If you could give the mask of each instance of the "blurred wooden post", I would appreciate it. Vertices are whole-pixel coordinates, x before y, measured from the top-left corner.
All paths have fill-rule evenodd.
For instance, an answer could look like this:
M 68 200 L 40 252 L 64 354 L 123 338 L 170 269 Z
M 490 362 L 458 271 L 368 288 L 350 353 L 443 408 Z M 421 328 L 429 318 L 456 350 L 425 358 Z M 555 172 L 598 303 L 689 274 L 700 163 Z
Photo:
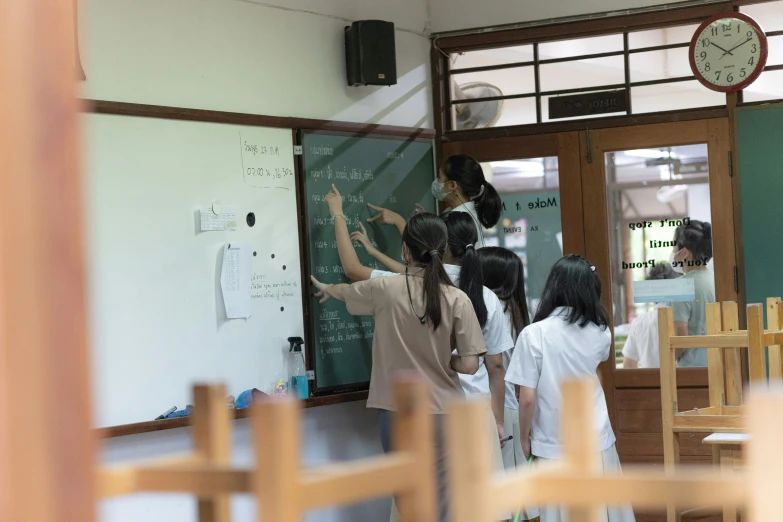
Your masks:
M 588 380 L 581 381 L 567 381 L 563 383 L 563 411 L 561 420 L 563 447 L 563 460 L 566 471 L 571 472 L 585 474 L 601 472 L 597 447 L 597 438 L 593 422 L 594 412 L 594 395 L 593 384 Z M 591 506 L 573 506 L 568 508 L 569 522 L 599 522 L 601 512 L 598 503 Z
M 747 408 L 749 433 L 751 438 L 747 453 L 747 458 L 749 503 L 748 508 L 749 520 L 763 522 L 780 519 L 781 507 L 781 484 L 783 484 L 783 454 L 780 443 L 780 435 L 783 430 L 783 387 L 775 383 L 768 391 L 759 391 L 754 393 L 748 402 Z
M 780 297 L 767 298 L 767 330 L 779 330 L 781 327 L 781 314 L 783 314 L 783 304 Z M 781 345 L 768 346 L 768 368 L 770 381 L 783 379 L 783 365 L 781 359 Z
M 220 464 L 230 464 L 231 448 L 231 429 L 232 425 L 231 410 L 227 409 L 225 387 L 221 385 L 210 386 L 200 385 L 195 387 L 195 395 L 192 425 L 193 429 L 195 450 L 199 461 Z M 198 498 L 198 522 L 230 522 L 230 495 L 218 495 L 211 497 Z
M 725 390 L 724 373 L 724 354 L 722 349 L 707 349 L 708 365 L 708 383 L 709 401 L 710 407 L 721 409 L 724 404 L 724 394 Z M 706 335 L 715 335 L 720 334 L 722 321 L 721 320 L 721 311 L 719 303 L 708 303 L 705 305 L 706 323 Z
M 253 406 L 253 432 L 256 460 L 255 476 L 253 482 L 253 487 L 257 501 L 257 518 L 259 522 L 301 522 L 301 502 L 299 496 L 299 479 L 301 471 L 300 454 L 300 438 L 299 407 L 296 401 L 267 400 Z
M 492 516 L 492 497 L 489 490 L 492 473 L 487 451 L 484 449 L 489 447 L 489 432 L 486 428 L 486 405 L 476 401 L 456 403 L 449 411 L 447 422 L 447 451 L 449 458 L 448 480 L 449 484 L 449 519 L 453 522 L 494 522 L 501 517 Z
M 415 455 L 418 471 L 411 479 L 410 490 L 402 494 L 396 496 L 396 504 L 399 510 L 401 522 L 430 522 L 438 519 L 437 490 L 435 460 L 435 445 L 432 414 L 429 413 L 429 391 L 426 385 L 415 377 L 410 380 L 398 380 L 394 390 L 396 410 L 393 417 L 393 426 L 392 447 L 394 452 L 406 452 Z
M 742 394 L 743 388 L 741 353 L 741 348 L 723 348 L 725 373 L 724 378 L 726 391 L 724 401 L 727 406 L 738 406 L 742 404 L 743 398 Z M 736 301 L 728 301 L 721 303 L 722 313 L 722 327 L 723 331 L 731 332 L 739 330 L 739 323 L 738 306 Z
M 95 491 L 85 306 L 85 269 L 77 107 L 72 55 L 72 3 L 54 0 L 2 0 L 0 10 L 0 520 L 32 522 L 93 521 Z
M 764 337 L 763 307 L 759 304 L 751 304 L 747 306 L 747 318 L 749 361 L 750 389 L 766 388 L 766 365 Z

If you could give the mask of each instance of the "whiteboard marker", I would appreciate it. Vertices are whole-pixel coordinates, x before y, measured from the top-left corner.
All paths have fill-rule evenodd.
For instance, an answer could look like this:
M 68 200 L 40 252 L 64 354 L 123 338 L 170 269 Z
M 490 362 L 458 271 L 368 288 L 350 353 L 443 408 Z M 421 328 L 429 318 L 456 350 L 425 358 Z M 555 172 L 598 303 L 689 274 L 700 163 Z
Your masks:
M 176 411 L 177 407 L 175 406 L 167 410 L 162 414 L 155 419 L 156 420 L 161 420 L 165 419 L 168 415 Z

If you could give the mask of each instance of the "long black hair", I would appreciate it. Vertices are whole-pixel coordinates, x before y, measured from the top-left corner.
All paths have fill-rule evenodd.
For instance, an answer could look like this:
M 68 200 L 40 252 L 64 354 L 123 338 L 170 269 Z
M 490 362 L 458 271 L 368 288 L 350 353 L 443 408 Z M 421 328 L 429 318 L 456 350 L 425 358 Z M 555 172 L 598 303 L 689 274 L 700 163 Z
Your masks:
M 713 257 L 712 234 L 711 223 L 695 220 L 688 220 L 687 223 L 678 226 L 675 232 L 674 240 L 679 248 L 686 248 L 691 252 L 694 261 L 699 260 L 709 261 Z
M 512 324 L 512 334 L 515 339 L 519 334 L 530 322 L 529 314 L 525 291 L 524 274 L 524 269 L 521 259 L 513 252 L 503 247 L 484 247 L 477 251 L 481 267 L 484 285 L 493 291 L 504 304 L 505 311 L 509 312 Z
M 547 318 L 559 307 L 566 307 L 570 308 L 567 318 L 569 324 L 578 323 L 579 327 L 583 328 L 591 322 L 601 327 L 608 327 L 609 322 L 607 313 L 601 302 L 601 281 L 594 268 L 589 261 L 580 256 L 572 254 L 564 257 L 557 261 L 552 268 L 546 282 L 544 291 L 533 322 L 537 322 Z
M 454 155 L 447 158 L 442 165 L 442 170 L 447 179 L 457 183 L 466 197 L 475 202 L 476 214 L 480 222 L 485 228 L 490 229 L 496 225 L 501 215 L 502 207 L 502 202 L 499 195 L 494 187 L 486 181 L 483 171 L 477 160 L 467 155 Z
M 409 250 L 413 261 L 425 267 L 423 279 L 423 294 L 425 305 L 425 317 L 428 317 L 434 329 L 437 329 L 441 322 L 442 317 L 441 302 L 441 285 L 453 286 L 443 266 L 442 259 L 447 243 L 447 229 L 442 220 L 432 213 L 419 213 L 411 217 L 403 231 L 402 240 Z
M 448 231 L 448 246 L 452 257 L 460 260 L 459 288 L 468 295 L 472 303 L 477 317 L 482 328 L 486 325 L 488 313 L 483 294 L 483 282 L 480 262 L 474 245 L 478 240 L 477 229 L 471 216 L 465 212 L 451 212 L 442 217 Z

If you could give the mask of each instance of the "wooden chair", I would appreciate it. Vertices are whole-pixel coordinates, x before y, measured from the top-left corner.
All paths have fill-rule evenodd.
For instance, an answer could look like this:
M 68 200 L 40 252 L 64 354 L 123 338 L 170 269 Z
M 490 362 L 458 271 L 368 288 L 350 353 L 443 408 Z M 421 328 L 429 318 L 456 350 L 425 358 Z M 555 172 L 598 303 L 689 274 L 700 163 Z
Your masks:
M 666 307 L 659 310 L 659 340 L 661 364 L 661 388 L 665 469 L 672 470 L 679 462 L 679 434 L 683 432 L 694 433 L 739 433 L 745 431 L 742 402 L 743 396 L 740 368 L 740 349 L 748 348 L 749 368 L 752 388 L 766 387 L 765 346 L 771 346 L 783 340 L 783 332 L 777 331 L 777 324 L 773 319 L 769 325 L 771 329 L 765 331 L 763 324 L 763 310 L 761 305 L 747 305 L 747 330 L 739 330 L 736 302 L 706 304 L 706 336 L 675 337 L 672 310 Z M 676 349 L 706 348 L 708 352 L 708 366 L 709 408 L 680 412 L 677 406 Z M 685 513 L 677 513 L 671 508 L 668 514 L 668 521 L 679 520 L 683 514 L 693 519 L 710 513 L 701 508 Z M 723 512 L 724 520 L 736 520 L 736 513 L 728 509 Z M 777 299 L 772 306 L 776 312 L 769 317 L 777 317 L 777 312 L 783 312 L 783 307 Z M 722 453 L 720 448 L 714 447 L 714 459 L 719 459 Z
M 448 420 L 448 443 L 450 458 L 451 517 L 454 522 L 494 522 L 503 514 L 525 505 L 558 504 L 568 506 L 570 522 L 597 522 L 601 505 L 632 505 L 639 508 L 703 505 L 734 509 L 746 506 L 752 522 L 776 520 L 780 517 L 779 487 L 783 480 L 783 451 L 779 444 L 779 434 L 783 427 L 783 390 L 756 392 L 748 404 L 747 426 L 753 438 L 748 445 L 748 472 L 723 473 L 710 467 L 689 467 L 690 469 L 662 470 L 641 466 L 624 468 L 622 472 L 602 473 L 592 417 L 592 383 L 586 382 L 564 382 L 562 428 L 563 458 L 531 471 L 519 471 L 493 475 L 487 457 L 478 451 L 463 451 L 467 447 L 481 448 L 489 434 L 482 428 L 483 406 L 471 403 L 456 404 Z
M 193 423 L 194 453 L 162 461 L 101 468 L 98 473 L 99 498 L 142 492 L 186 492 L 198 497 L 198 522 L 230 522 L 228 495 L 239 493 L 253 493 L 258 501 L 258 520 L 278 522 L 299 522 L 306 511 L 330 506 L 347 504 L 395 494 L 401 520 L 405 522 L 431 522 L 437 519 L 436 488 L 432 417 L 429 411 L 429 397 L 427 387 L 417 379 L 397 383 L 394 392 L 398 410 L 394 415 L 393 437 L 394 451 L 383 456 L 316 468 L 302 469 L 300 458 L 299 406 L 297 402 L 271 400 L 254 406 L 253 419 L 254 443 L 257 461 L 253 469 L 236 469 L 230 462 L 231 426 L 223 386 L 196 386 Z

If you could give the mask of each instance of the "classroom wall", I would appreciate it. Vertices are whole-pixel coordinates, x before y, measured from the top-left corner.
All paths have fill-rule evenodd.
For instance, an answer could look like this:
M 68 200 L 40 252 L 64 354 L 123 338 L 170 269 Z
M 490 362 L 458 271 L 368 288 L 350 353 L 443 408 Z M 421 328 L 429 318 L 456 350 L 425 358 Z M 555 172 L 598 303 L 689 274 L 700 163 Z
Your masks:
M 651 2 L 646 0 L 562 0 L 546 1 L 486 0 L 479 2 L 472 0 L 430 0 L 430 9 L 433 32 L 457 31 L 466 29 L 501 25 L 597 13 L 627 10 L 671 3 L 684 3 L 677 0 L 655 0 Z
M 352 88 L 345 85 L 343 29 L 347 22 L 338 18 L 390 20 L 400 28 L 422 33 L 427 15 L 426 0 L 273 0 L 266 3 L 286 7 L 278 10 L 250 0 L 80 0 L 80 46 L 87 82 L 81 86 L 84 98 L 273 115 L 423 127 L 432 127 L 429 69 L 429 41 L 422 36 L 403 31 L 396 31 L 397 60 L 399 81 L 397 86 Z M 307 465 L 364 457 L 380 453 L 374 415 L 359 402 L 308 409 L 303 412 L 303 461 Z M 186 496 L 142 495 L 103 501 L 98 509 L 100 522 L 187 522 L 196 520 L 196 503 Z M 105 440 L 99 461 L 109 463 L 157 457 L 190 449 L 190 429 L 175 430 Z M 382 500 L 348 508 L 324 510 L 307 515 L 307 522 L 346 522 L 388 519 L 390 501 Z M 249 466 L 253 461 L 248 421 L 237 421 L 235 425 L 234 461 Z M 237 497 L 232 504 L 235 522 L 254 521 L 254 502 L 248 497 Z M 91 249 L 100 249 L 94 238 L 88 237 Z M 102 291 L 91 281 L 91 294 Z M 303 13 L 295 10 L 307 10 L 325 15 Z M 92 367 L 93 375 L 101 369 Z

